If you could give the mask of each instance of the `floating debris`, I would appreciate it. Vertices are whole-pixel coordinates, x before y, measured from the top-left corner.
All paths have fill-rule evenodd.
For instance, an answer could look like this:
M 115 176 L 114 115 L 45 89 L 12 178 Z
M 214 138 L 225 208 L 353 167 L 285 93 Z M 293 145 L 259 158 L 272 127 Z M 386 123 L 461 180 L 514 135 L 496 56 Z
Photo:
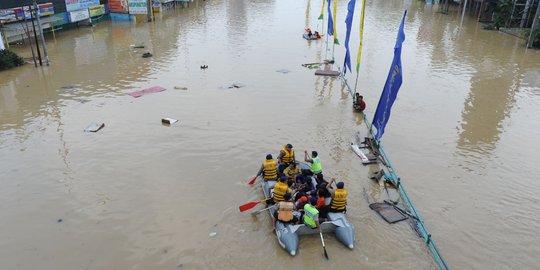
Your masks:
M 241 88 L 246 86 L 245 84 L 239 83 L 234 83 L 229 86 L 226 88 Z
M 103 123 L 99 124 L 92 122 L 91 124 L 86 127 L 84 131 L 87 132 L 96 132 L 103 128 L 106 125 Z
M 212 232 L 208 235 L 211 237 L 215 237 L 217 234 L 217 232 Z
M 72 89 L 79 88 L 82 86 L 79 84 L 67 84 L 69 85 L 65 85 L 60 88 L 64 89 Z
M 135 45 L 134 44 L 130 45 L 130 46 L 135 49 L 145 48 L 145 46 L 141 44 L 142 45 Z
M 186 87 L 175 86 L 174 89 L 181 90 L 188 90 L 188 88 Z
M 158 86 L 156 86 L 142 90 L 129 93 L 127 94 L 137 98 L 146 94 L 154 93 L 159 92 L 165 91 L 166 89 L 162 87 Z
M 149 52 L 147 52 L 143 54 L 142 57 L 144 58 L 148 58 L 154 56 Z
M 200 68 L 203 69 L 203 70 L 208 68 L 208 65 L 201 65 Z
M 164 124 L 168 125 L 173 124 L 179 121 L 177 119 L 169 118 L 164 118 L 160 121 Z
M 279 69 L 281 70 L 277 70 L 275 71 L 283 74 L 286 74 L 292 71 L 285 69 Z
M 61 223 L 63 220 L 64 219 L 59 219 L 58 218 L 57 223 Z

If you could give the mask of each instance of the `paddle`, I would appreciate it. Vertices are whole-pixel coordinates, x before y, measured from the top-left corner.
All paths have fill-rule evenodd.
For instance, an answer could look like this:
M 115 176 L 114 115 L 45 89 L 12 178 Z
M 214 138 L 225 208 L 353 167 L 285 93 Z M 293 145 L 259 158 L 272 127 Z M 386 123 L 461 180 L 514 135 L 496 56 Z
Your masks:
M 257 202 L 249 202 L 243 205 L 239 206 L 240 213 L 241 212 L 243 212 L 252 208 L 258 204 L 262 202 L 264 202 L 267 200 L 265 199 Z
M 270 206 L 266 208 L 256 211 L 250 214 L 254 215 L 254 216 L 259 214 L 260 213 L 273 207 L 275 205 L 271 205 L 273 206 Z
M 258 176 L 257 174 L 248 184 L 251 185 L 253 185 L 255 181 Z
M 321 239 L 324 252 L 324 255 L 327 260 L 329 260 L 329 258 L 326 250 L 324 241 L 323 236 L 321 231 L 320 233 L 320 237 Z

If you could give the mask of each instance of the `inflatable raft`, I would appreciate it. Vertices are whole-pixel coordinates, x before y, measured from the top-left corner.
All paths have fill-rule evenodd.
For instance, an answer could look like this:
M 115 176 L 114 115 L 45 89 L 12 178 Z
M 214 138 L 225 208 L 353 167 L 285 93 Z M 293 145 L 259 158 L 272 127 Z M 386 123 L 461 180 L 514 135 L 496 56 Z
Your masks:
M 310 38 L 307 33 L 304 33 L 303 36 L 304 39 L 309 40 L 315 40 L 319 39 L 313 34 Z
M 278 221 L 276 223 L 276 236 L 281 247 L 287 251 L 290 255 L 294 256 L 298 253 L 299 239 L 300 235 L 318 234 L 319 233 L 318 229 L 314 229 L 301 223 L 297 224 L 285 223 Z M 354 226 L 349 223 L 344 213 L 338 213 L 328 212 L 327 221 L 321 223 L 321 229 L 323 233 L 334 233 L 338 241 L 350 249 L 354 249 L 355 235 Z M 265 196 L 267 199 L 272 197 L 270 193 L 277 181 L 261 181 L 261 185 Z M 309 169 L 308 165 L 304 163 L 297 164 L 303 169 Z M 273 207 L 269 209 L 269 213 L 272 217 L 275 211 L 275 210 Z M 300 213 L 295 211 L 294 215 L 300 218 Z M 329 199 L 327 199 L 327 204 L 329 204 Z

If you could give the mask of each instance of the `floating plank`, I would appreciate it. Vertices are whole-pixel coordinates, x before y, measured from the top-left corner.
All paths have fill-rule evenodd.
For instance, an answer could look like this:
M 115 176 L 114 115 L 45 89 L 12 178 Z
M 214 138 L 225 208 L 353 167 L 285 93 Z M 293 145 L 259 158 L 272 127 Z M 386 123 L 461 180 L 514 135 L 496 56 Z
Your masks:
M 92 123 L 88 126 L 86 127 L 84 131 L 87 132 L 96 132 L 103 128 L 106 125 L 103 123 L 99 124 L 94 122 Z
M 340 73 L 339 71 L 329 70 L 317 70 L 315 73 L 315 75 L 324 76 L 330 76 L 335 77 L 340 75 Z
M 150 88 L 142 90 L 129 93 L 127 94 L 136 98 L 143 96 L 143 95 L 153 93 L 165 91 L 166 89 L 162 87 L 158 86 L 155 86 Z

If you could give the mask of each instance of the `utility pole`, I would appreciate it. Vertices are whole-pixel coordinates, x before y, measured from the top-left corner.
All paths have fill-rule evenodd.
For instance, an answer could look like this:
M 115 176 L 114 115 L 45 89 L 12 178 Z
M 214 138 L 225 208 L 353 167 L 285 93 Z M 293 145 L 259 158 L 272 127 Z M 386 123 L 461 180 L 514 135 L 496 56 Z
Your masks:
M 532 48 L 533 44 L 533 35 L 534 31 L 538 25 L 539 21 L 540 13 L 540 4 L 539 2 L 536 12 L 533 22 L 533 23 L 531 27 L 530 34 L 528 39 L 527 48 Z
M 36 15 L 38 26 L 42 42 L 44 54 L 46 62 L 47 67 L 48 66 L 50 65 L 49 61 L 48 54 L 44 37 L 43 32 L 42 25 L 41 27 L 40 19 L 39 8 L 36 1 L 34 0 L 34 6 L 36 11 Z
M 37 33 L 36 33 L 34 17 L 33 8 L 32 6 L 29 6 L 30 16 L 31 14 L 32 25 L 34 37 L 36 45 L 37 55 L 38 53 L 38 58 L 40 66 L 42 66 L 43 65 L 42 60 L 39 44 L 38 40 L 37 39 Z

